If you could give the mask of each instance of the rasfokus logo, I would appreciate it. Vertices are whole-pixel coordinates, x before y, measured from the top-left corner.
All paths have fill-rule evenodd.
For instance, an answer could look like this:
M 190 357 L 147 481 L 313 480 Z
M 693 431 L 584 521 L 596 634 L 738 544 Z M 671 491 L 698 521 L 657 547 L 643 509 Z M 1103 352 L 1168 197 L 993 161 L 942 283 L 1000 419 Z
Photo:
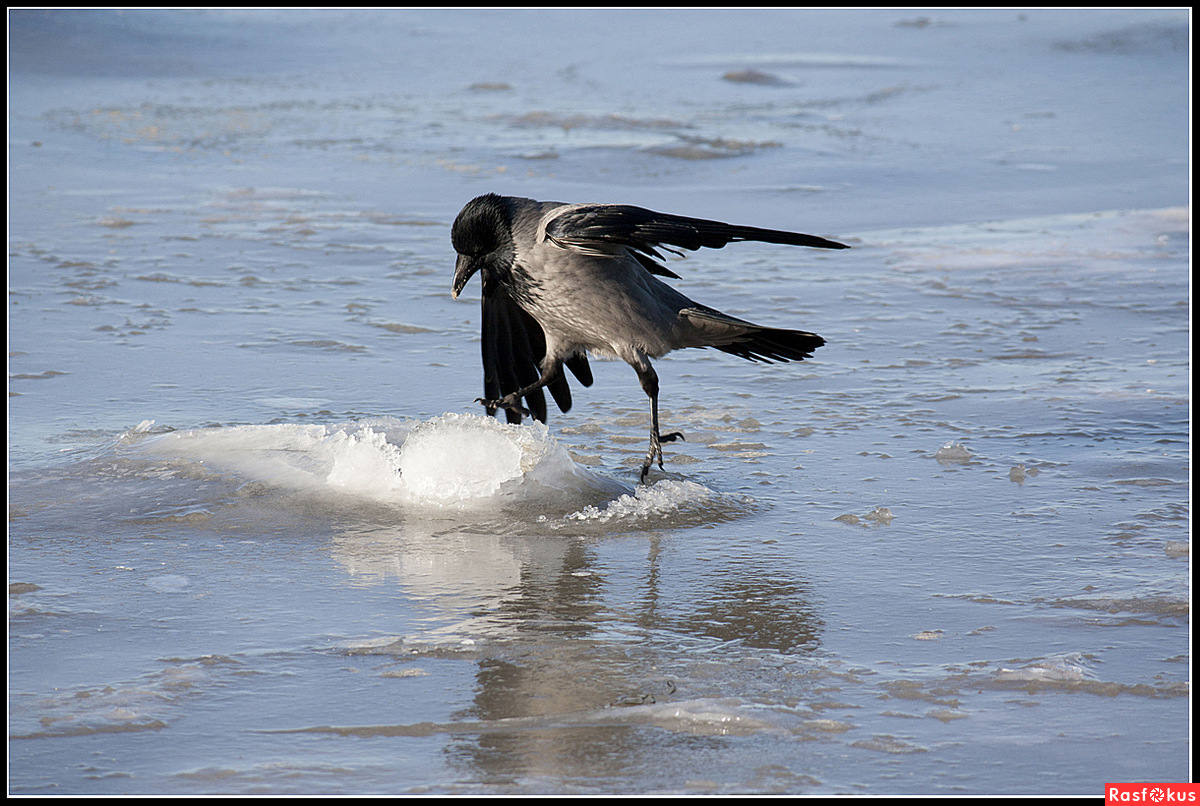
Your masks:
M 1105 783 L 1106 804 L 1149 804 L 1153 806 L 1180 803 L 1196 803 L 1198 784 L 1192 783 Z

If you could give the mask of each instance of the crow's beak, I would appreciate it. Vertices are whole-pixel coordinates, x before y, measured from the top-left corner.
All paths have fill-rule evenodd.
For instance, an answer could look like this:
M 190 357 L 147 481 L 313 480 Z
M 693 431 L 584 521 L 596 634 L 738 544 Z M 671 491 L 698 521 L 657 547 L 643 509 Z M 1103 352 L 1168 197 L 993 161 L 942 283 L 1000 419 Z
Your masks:
M 457 258 L 452 287 L 452 296 L 456 299 L 472 276 L 477 272 L 479 266 L 475 263 L 467 256 L 458 253 Z

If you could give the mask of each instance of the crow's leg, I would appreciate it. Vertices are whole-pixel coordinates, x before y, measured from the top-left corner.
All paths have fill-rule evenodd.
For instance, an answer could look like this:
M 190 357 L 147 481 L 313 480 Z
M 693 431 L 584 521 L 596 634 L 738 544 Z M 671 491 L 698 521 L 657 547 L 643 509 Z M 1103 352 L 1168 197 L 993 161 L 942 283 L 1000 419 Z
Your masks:
M 634 367 L 642 387 L 650 401 L 651 425 L 649 449 L 641 471 L 641 481 L 644 482 L 651 466 L 655 462 L 663 469 L 662 443 L 684 439 L 681 432 L 672 432 L 664 435 L 660 433 L 658 407 L 659 382 L 657 374 L 648 361 L 643 358 L 639 365 L 635 363 Z
M 531 416 L 531 413 L 519 403 L 527 394 L 542 388 L 556 379 L 562 372 L 562 362 L 557 360 L 547 362 L 547 366 L 543 369 L 539 378 L 533 383 L 495 400 L 477 398 L 476 402 L 483 404 L 490 415 L 500 408 L 511 410 L 526 416 Z

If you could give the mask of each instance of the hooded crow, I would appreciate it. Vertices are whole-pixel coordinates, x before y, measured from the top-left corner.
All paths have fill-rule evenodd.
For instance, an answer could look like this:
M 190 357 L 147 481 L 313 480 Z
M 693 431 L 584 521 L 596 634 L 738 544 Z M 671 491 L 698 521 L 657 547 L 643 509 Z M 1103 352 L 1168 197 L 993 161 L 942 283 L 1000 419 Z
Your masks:
M 572 396 L 563 366 L 585 387 L 593 382 L 587 355 L 621 359 L 632 365 L 650 402 L 650 445 L 640 473 L 643 483 L 653 462 L 663 468 L 662 443 L 682 439 L 680 432 L 660 433 L 658 411 L 659 382 L 650 360 L 684 347 L 710 347 L 753 361 L 800 361 L 826 342 L 818 335 L 805 331 L 762 327 L 695 302 L 658 278 L 681 278 L 665 266 L 659 249 L 682 256 L 680 249 L 720 248 L 739 240 L 835 249 L 848 248 L 843 244 L 815 236 L 659 213 L 635 206 L 611 204 L 569 204 L 487 194 L 468 201 L 453 223 L 451 237 L 457 256 L 451 294 L 456 298 L 477 272 L 482 280 L 482 357 L 484 373 L 484 397 L 478 399 L 490 415 L 503 408 L 508 422 L 519 423 L 524 415 L 546 422 L 545 387 L 561 411 L 569 411 Z

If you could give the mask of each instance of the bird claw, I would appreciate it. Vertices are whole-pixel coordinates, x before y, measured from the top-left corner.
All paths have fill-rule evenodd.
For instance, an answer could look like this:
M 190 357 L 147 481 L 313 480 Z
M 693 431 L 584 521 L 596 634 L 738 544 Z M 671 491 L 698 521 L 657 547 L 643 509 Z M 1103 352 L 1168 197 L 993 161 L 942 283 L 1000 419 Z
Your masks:
M 639 481 L 644 484 L 652 465 L 656 460 L 660 469 L 665 471 L 661 446 L 661 442 L 686 441 L 681 432 L 671 432 L 667 434 L 652 434 L 650 449 L 643 464 Z
M 515 412 L 525 416 L 532 416 L 530 411 L 518 403 L 515 399 L 511 400 L 507 397 L 497 400 L 492 400 L 481 398 L 477 398 L 475 402 L 483 404 L 489 415 L 494 414 L 496 410 L 501 408 Z
M 647 477 L 656 457 L 658 466 L 661 471 L 665 472 L 665 468 L 663 462 L 661 449 L 654 454 L 648 455 L 642 466 L 639 483 L 645 484 Z

